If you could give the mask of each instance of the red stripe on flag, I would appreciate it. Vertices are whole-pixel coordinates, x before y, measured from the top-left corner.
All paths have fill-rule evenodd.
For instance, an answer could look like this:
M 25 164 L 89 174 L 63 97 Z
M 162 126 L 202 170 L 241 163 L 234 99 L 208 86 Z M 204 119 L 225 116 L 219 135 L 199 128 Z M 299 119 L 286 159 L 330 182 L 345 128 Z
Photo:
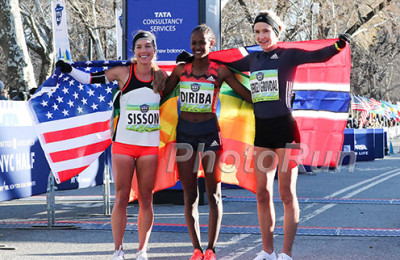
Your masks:
M 295 82 L 302 83 L 319 83 L 344 84 L 349 83 L 350 73 L 350 67 L 345 67 L 341 65 L 337 65 L 333 64 L 329 61 L 325 63 L 316 63 L 312 64 L 312 63 L 301 65 L 297 67 Z
M 61 183 L 70 179 L 75 176 L 79 174 L 87 168 L 90 166 L 88 165 L 89 166 L 85 166 L 77 168 L 67 170 L 58 172 L 58 176 L 59 180 L 57 180 Z
M 361 118 L 361 122 L 360 123 L 361 127 L 365 124 L 368 114 L 368 112 L 366 111 L 362 111 Z
M 296 71 L 295 82 L 302 83 L 322 83 L 320 82 L 329 83 L 335 83 L 350 84 L 350 74 L 351 66 L 348 65 L 352 63 L 351 62 L 350 48 L 347 46 L 338 53 L 327 61 L 320 63 L 309 63 L 298 66 Z M 310 51 L 315 50 L 335 44 L 336 39 L 325 39 L 323 40 L 316 40 L 304 42 L 279 42 L 279 47 L 286 48 L 299 48 Z
M 311 166 L 328 166 L 333 167 L 337 166 L 338 159 L 340 156 L 340 152 L 342 148 L 344 137 L 343 132 L 347 122 L 346 120 L 336 120 L 323 118 L 319 118 L 295 117 L 296 122 L 300 130 L 301 138 L 301 143 L 307 145 L 307 147 L 303 147 L 308 150 L 308 154 L 303 154 L 303 164 Z
M 239 49 L 229 49 L 227 50 L 222 50 L 214 52 L 210 52 L 209 57 L 211 59 L 220 60 L 226 62 L 232 62 L 240 59 L 243 58 L 243 55 Z
M 55 142 L 62 141 L 87 135 L 105 131 L 110 128 L 110 120 L 108 120 L 104 122 L 98 122 L 78 127 L 66 129 L 64 130 L 54 131 L 43 134 L 46 143 L 50 143 Z
M 97 153 L 102 152 L 111 144 L 111 141 L 112 140 L 108 139 L 101 142 L 96 143 L 79 147 L 72 149 L 68 149 L 68 150 L 51 153 L 50 154 L 51 160 L 55 163 L 62 161 L 79 158 L 82 157 Z

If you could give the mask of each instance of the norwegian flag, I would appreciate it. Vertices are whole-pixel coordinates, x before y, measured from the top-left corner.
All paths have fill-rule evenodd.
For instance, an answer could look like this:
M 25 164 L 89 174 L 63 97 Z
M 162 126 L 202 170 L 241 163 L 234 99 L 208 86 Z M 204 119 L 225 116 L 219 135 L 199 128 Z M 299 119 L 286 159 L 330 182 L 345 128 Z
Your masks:
M 110 124 L 112 113 L 112 90 L 118 86 L 118 82 L 112 82 L 108 84 L 81 84 L 69 75 L 63 73 L 57 68 L 54 74 L 40 86 L 36 93 L 29 101 L 35 129 L 51 169 L 58 184 L 65 181 L 79 174 L 93 163 L 111 143 Z M 75 68 L 90 73 L 106 70 L 113 66 L 128 65 L 127 61 L 89 61 L 87 62 L 76 62 L 72 64 Z
M 350 102 L 350 80 L 351 60 L 350 49 L 347 45 L 339 54 L 334 56 L 326 62 L 318 63 L 311 63 L 303 64 L 297 67 L 293 87 L 295 98 L 293 104 L 293 112 L 300 134 L 301 143 L 308 148 L 308 152 L 302 154 L 302 161 L 304 165 L 313 166 L 328 166 L 333 167 L 337 166 L 340 158 L 344 136 L 343 132 L 347 123 L 349 102 Z M 297 48 L 312 51 L 334 44 L 337 39 L 326 39 L 301 42 L 279 42 L 278 46 L 282 48 Z M 221 60 L 227 62 L 235 61 L 254 51 L 262 51 L 259 45 L 236 49 L 232 54 L 228 50 L 209 53 L 216 60 Z M 223 57 L 224 53 L 230 57 Z

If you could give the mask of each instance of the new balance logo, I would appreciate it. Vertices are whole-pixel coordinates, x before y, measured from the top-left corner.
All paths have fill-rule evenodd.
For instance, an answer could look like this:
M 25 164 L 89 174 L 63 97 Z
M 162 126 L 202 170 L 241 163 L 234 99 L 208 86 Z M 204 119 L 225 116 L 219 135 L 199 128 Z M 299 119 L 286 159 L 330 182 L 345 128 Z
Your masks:
M 279 59 L 278 55 L 276 53 L 272 55 L 270 59 Z
M 215 80 L 213 76 L 209 76 L 207 79 L 207 81 L 215 82 Z
M 219 143 L 215 140 L 211 143 L 210 147 L 219 146 Z

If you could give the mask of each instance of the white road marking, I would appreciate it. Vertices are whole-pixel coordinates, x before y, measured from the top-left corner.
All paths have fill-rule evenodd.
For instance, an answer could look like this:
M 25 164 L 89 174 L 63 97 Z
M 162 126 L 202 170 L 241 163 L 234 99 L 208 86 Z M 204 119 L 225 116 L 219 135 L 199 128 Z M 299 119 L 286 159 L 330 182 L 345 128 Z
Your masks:
M 396 169 L 366 180 L 355 184 L 335 192 L 328 196 L 323 198 L 329 198 L 336 197 L 340 194 L 342 194 L 360 186 L 362 187 L 351 192 L 345 195 L 340 198 L 350 198 L 370 188 L 379 184 L 380 183 L 392 178 L 400 175 L 400 170 Z M 314 217 L 320 214 L 336 205 L 338 205 L 335 203 L 325 205 L 320 208 L 315 210 L 311 213 L 305 216 L 301 217 L 299 223 L 305 222 Z M 306 208 L 313 207 L 311 205 Z M 367 185 L 368 182 L 372 182 Z M 282 216 L 282 220 L 280 219 L 282 222 L 283 218 Z

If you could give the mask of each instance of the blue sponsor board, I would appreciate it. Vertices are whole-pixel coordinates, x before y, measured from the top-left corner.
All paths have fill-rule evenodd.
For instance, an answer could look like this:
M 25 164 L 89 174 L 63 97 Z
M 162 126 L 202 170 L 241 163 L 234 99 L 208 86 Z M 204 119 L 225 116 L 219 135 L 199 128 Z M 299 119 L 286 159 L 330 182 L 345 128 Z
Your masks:
M 32 196 L 38 194 L 45 193 L 47 188 L 48 177 L 50 170 L 46 160 L 45 156 L 32 126 L 0 126 L 0 201 L 3 201 Z
M 32 123 L 27 103 L 23 101 L 0 101 L 0 201 L 4 201 L 32 196 L 47 192 L 48 178 L 51 170 L 43 151 Z M 103 183 L 103 176 L 106 160 L 110 164 L 111 151 L 109 147 L 93 164 L 80 174 L 74 177 L 70 180 L 57 185 L 57 189 L 62 190 L 92 187 Z
M 129 59 L 133 57 L 132 39 L 138 30 L 145 30 L 153 32 L 156 37 L 158 53 L 158 60 L 163 61 L 175 61 L 177 55 L 184 50 L 190 52 L 190 36 L 191 32 L 199 23 L 199 0 L 126 0 L 124 11 L 124 16 L 126 19 L 126 29 L 125 33 L 126 37 L 126 58 Z
M 32 125 L 32 121 L 27 108 L 27 102 L 19 101 L 0 101 L 0 201 L 26 197 L 46 192 L 48 177 L 50 170 L 34 129 Z
M 357 161 L 366 161 L 373 160 L 375 159 L 375 155 L 374 134 L 374 129 L 358 129 L 355 131 L 354 140 L 355 140 L 354 145 L 354 153 L 355 151 L 357 157 Z
M 384 129 L 373 129 L 374 131 L 374 140 L 375 154 L 375 158 L 384 158 L 385 154 L 385 148 L 384 141 L 385 143 L 384 134 Z
M 386 145 L 384 129 L 345 129 L 344 134 L 343 151 L 346 152 L 354 151 L 356 154 L 356 161 L 366 161 L 373 160 L 376 158 L 384 158 Z M 348 164 L 349 162 L 348 158 L 345 157 L 343 160 L 343 164 Z
M 355 129 L 351 128 L 344 130 L 344 138 L 342 151 L 347 153 L 352 152 L 354 151 L 355 133 Z M 350 158 L 349 156 L 345 156 L 342 161 L 341 163 L 344 165 L 346 165 L 350 163 Z

